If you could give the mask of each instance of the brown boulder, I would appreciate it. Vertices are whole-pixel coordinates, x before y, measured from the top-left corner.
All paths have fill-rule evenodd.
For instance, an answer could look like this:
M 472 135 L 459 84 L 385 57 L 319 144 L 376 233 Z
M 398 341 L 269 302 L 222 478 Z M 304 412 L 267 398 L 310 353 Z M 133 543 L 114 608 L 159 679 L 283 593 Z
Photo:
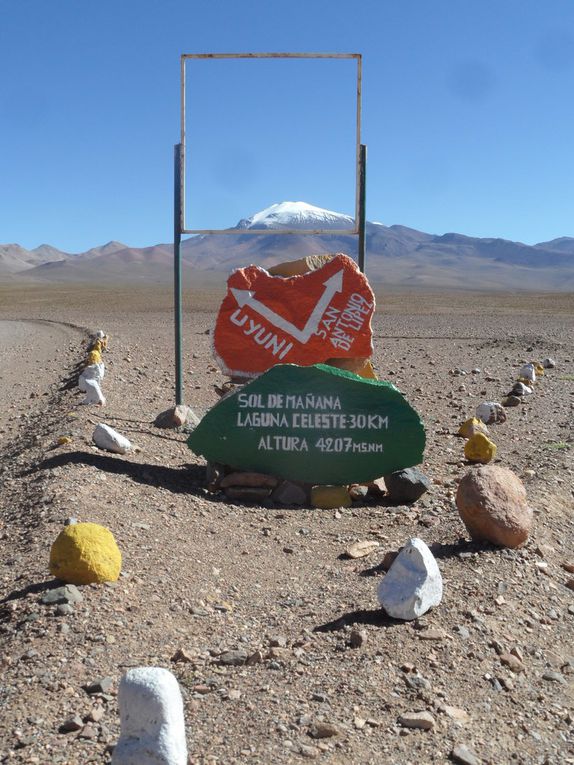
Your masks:
M 322 267 L 327 262 L 332 259 L 333 255 L 329 254 L 318 254 L 308 256 L 297 260 L 280 263 L 268 269 L 269 273 L 275 276 L 290 277 L 304 274 Z
M 527 503 L 527 496 L 523 484 L 517 476 L 507 468 L 499 466 L 485 466 L 468 472 L 462 479 L 457 490 L 456 503 L 460 515 L 472 539 L 489 541 L 497 545 L 514 548 L 522 544 L 528 537 L 532 523 L 532 512 Z

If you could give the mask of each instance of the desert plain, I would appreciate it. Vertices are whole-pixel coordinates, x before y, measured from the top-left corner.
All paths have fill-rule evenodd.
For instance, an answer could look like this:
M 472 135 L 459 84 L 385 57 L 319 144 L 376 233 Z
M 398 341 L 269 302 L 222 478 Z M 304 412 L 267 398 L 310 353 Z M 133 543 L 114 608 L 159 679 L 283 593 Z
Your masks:
M 174 402 L 173 306 L 169 287 L 0 286 L 0 762 L 81 765 L 109 762 L 120 731 L 116 697 L 119 678 L 130 666 L 167 666 L 178 678 L 184 699 L 190 764 L 300 763 L 401 765 L 431 763 L 551 765 L 574 762 L 574 533 L 574 296 L 567 293 L 377 292 L 373 362 L 379 378 L 391 380 L 419 412 L 428 434 L 423 469 L 433 488 L 412 506 L 393 506 L 372 495 L 340 511 L 234 503 L 205 489 L 205 463 L 186 447 L 186 433 L 155 428 L 154 418 Z M 490 428 L 498 450 L 496 462 L 513 470 L 523 480 L 536 521 L 525 546 L 512 550 L 471 542 L 454 503 L 457 484 L 469 469 L 456 430 L 483 400 L 499 401 L 511 388 L 522 363 L 549 357 L 557 361 L 520 405 L 507 411 L 508 421 Z M 124 557 L 119 582 L 81 587 L 83 600 L 61 615 L 39 600 L 55 583 L 48 570 L 49 548 L 69 517 L 103 524 L 113 532 Z M 437 558 L 444 582 L 443 603 L 414 622 L 394 622 L 379 608 L 376 593 L 385 553 L 399 549 L 411 537 L 422 537 Z M 184 306 L 184 399 L 200 416 L 219 400 L 217 389 L 226 379 L 212 360 L 211 335 L 223 286 L 186 288 Z M 75 381 L 89 333 L 101 328 L 110 336 L 104 384 L 106 407 L 83 406 Z M 97 450 L 90 437 L 98 422 L 106 422 L 142 449 L 123 456 Z M 431 729 L 411 729 L 398 724 L 399 716 L 423 710 L 433 718 Z M 380 542 L 368 558 L 350 559 L 344 553 L 351 543 L 365 540 Z M 84 690 L 104 678 L 102 693 Z M 60 732 L 75 717 L 75 730 Z

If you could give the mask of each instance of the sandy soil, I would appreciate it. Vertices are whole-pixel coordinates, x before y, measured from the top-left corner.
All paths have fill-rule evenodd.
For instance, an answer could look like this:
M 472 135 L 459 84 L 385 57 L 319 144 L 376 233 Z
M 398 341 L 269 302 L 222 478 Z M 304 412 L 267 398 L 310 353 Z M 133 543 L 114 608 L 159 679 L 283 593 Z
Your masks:
M 456 744 L 471 748 L 479 763 L 574 763 L 573 703 L 574 657 L 574 596 L 564 564 L 573 561 L 574 300 L 571 296 L 390 293 L 379 296 L 380 311 L 374 319 L 375 365 L 380 377 L 394 382 L 423 416 L 428 442 L 423 469 L 435 484 L 413 507 L 388 507 L 373 500 L 339 511 L 240 505 L 204 491 L 204 463 L 187 449 L 184 434 L 156 429 L 151 422 L 173 399 L 173 334 L 169 290 L 20 289 L 0 290 L 0 342 L 3 348 L 0 387 L 0 637 L 2 672 L 0 691 L 0 763 L 106 763 L 119 732 L 116 687 L 125 668 L 142 664 L 168 666 L 180 680 L 185 703 L 191 763 L 295 763 L 309 758 L 328 763 L 447 763 Z M 508 391 L 522 362 L 550 356 L 558 361 L 522 406 L 509 411 L 506 424 L 493 427 L 499 462 L 523 477 L 536 518 L 535 532 L 522 550 L 502 550 L 470 543 L 453 501 L 457 483 L 467 470 L 456 430 L 482 400 L 498 400 Z M 50 545 L 71 515 L 109 526 L 123 552 L 123 574 L 116 585 L 82 587 L 83 601 L 62 617 L 38 600 L 54 584 L 47 567 Z M 446 588 L 442 604 L 415 623 L 394 623 L 377 608 L 376 591 L 383 553 L 397 548 L 414 535 L 433 545 Z M 211 361 L 209 331 L 214 326 L 216 294 L 198 291 L 185 295 L 185 400 L 201 414 L 218 400 L 214 387 L 226 380 Z M 84 358 L 86 330 L 100 328 L 111 335 L 104 389 L 109 404 L 103 409 L 82 407 L 74 379 L 75 366 Z M 102 453 L 90 442 L 95 423 L 105 421 L 143 448 L 124 457 Z M 220 666 L 218 656 L 228 648 L 266 655 L 274 644 L 273 655 L 252 666 Z M 397 724 L 401 713 L 428 710 L 436 721 L 432 730 L 409 730 Z M 366 559 L 348 560 L 342 555 L 351 542 L 378 539 L 381 548 Z M 111 692 L 90 697 L 82 686 L 106 675 L 114 679 Z M 500 661 L 500 654 L 511 650 L 522 660 L 524 672 L 514 673 Z M 61 734 L 58 727 L 75 714 L 85 721 L 79 731 Z M 319 722 L 335 725 L 337 736 L 313 738 Z M 361 647 L 350 647 L 351 630 L 365 631 Z M 449 370 L 477 368 L 481 374 L 458 376 Z M 178 648 L 186 652 L 189 662 L 171 661 Z M 72 437 L 70 445 L 56 445 L 62 434 Z

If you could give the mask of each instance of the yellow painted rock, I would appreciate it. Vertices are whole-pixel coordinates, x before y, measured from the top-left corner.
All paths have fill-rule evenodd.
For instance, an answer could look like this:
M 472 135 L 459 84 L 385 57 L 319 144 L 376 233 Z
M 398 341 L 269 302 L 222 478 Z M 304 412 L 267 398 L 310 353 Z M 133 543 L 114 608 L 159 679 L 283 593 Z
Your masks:
M 533 365 L 537 376 L 544 376 L 544 369 L 543 365 L 539 362 L 531 362 Z
M 495 457 L 497 449 L 496 445 L 483 433 L 477 432 L 466 442 L 464 450 L 465 457 L 472 462 L 487 464 Z
M 316 508 L 323 509 L 333 509 L 341 507 L 348 507 L 352 505 L 352 499 L 346 486 L 326 485 L 318 485 L 311 488 L 311 505 Z
M 102 359 L 100 351 L 96 350 L 92 350 L 88 353 L 87 362 L 88 366 L 101 363 Z
M 72 438 L 68 436 L 60 436 L 57 440 L 57 444 L 60 445 L 64 445 L 68 444 L 72 442 Z
M 331 366 L 353 372 L 354 373 L 364 378 L 371 379 L 378 379 L 372 366 L 370 359 L 366 358 L 330 358 L 325 363 Z
M 460 427 L 457 434 L 465 438 L 469 439 L 477 433 L 488 434 L 489 432 L 485 423 L 478 418 L 474 417 L 466 420 Z
M 95 340 L 94 340 L 90 347 L 90 351 L 97 351 L 101 353 L 104 347 L 102 340 L 98 339 L 97 339 Z
M 118 580 L 121 569 L 121 553 L 112 534 L 106 527 L 93 523 L 77 523 L 65 527 L 54 542 L 50 552 L 50 571 L 52 575 L 66 582 L 78 585 Z

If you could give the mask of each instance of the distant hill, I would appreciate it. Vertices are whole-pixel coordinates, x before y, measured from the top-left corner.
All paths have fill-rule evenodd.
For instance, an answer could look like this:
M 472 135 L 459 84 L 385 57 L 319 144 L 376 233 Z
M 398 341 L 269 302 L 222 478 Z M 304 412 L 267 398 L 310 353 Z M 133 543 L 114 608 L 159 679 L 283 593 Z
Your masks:
M 563 237 L 531 246 L 498 238 L 475 238 L 456 233 L 433 235 L 403 226 L 369 222 L 367 226 L 367 275 L 373 284 L 408 287 L 519 290 L 574 290 L 574 238 Z M 182 242 L 182 267 L 196 282 L 208 276 L 226 275 L 233 269 L 254 263 L 265 268 L 282 261 L 319 253 L 344 252 L 357 258 L 357 237 L 337 234 L 311 234 L 257 235 L 246 233 L 251 229 L 350 229 L 353 223 L 351 217 L 300 202 L 282 202 L 239 221 L 230 234 L 194 236 Z M 83 253 L 69 254 L 45 244 L 29 251 L 16 244 L 0 245 L 0 279 L 57 282 L 132 283 L 168 283 L 173 279 L 172 244 L 159 244 L 143 248 L 132 248 L 119 242 L 112 241 Z

